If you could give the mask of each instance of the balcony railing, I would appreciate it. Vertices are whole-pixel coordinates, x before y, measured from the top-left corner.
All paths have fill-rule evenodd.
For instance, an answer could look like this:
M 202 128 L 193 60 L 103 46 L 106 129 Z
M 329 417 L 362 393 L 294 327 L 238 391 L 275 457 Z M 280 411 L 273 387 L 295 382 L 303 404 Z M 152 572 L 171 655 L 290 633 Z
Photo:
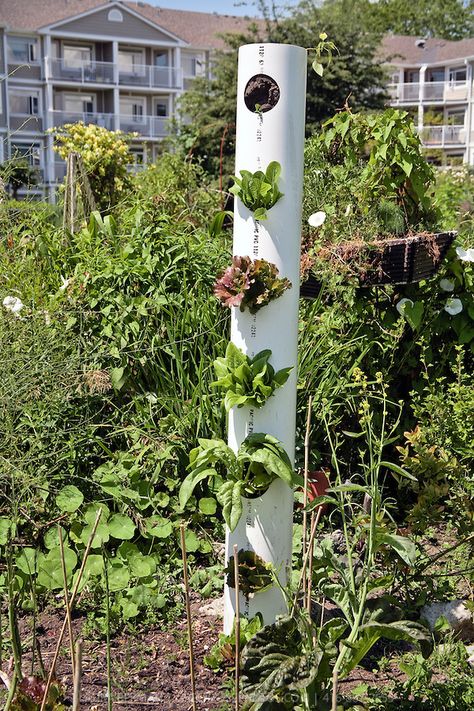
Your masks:
M 111 62 L 87 61 L 83 62 L 77 61 L 72 62 L 64 59 L 45 58 L 49 75 L 53 80 L 86 84 L 94 83 L 109 84 L 118 84 L 122 86 L 157 88 L 180 88 L 182 84 L 182 70 L 171 66 L 157 67 L 149 65 L 136 65 L 129 67 L 119 64 L 118 66 Z
M 422 141 L 425 146 L 436 147 L 443 147 L 457 145 L 465 145 L 467 134 L 465 127 L 458 125 L 444 125 L 440 126 L 425 126 L 418 130 Z
M 423 84 L 419 82 L 391 84 L 387 87 L 389 93 L 393 101 L 403 103 L 417 103 L 422 100 L 431 102 L 435 101 L 462 101 L 467 99 L 468 93 L 468 87 L 466 81 L 454 82 L 432 82 L 428 81 Z
M 119 120 L 119 126 L 121 130 L 130 133 L 135 132 L 144 137 L 163 137 L 167 136 L 169 132 L 168 125 L 168 118 L 163 117 L 145 116 L 140 117 L 129 115 L 120 115 Z
M 94 124 L 112 130 L 114 129 L 114 118 L 113 114 L 103 113 L 71 112 L 54 110 L 52 111 L 53 123 L 54 126 L 60 126 L 66 124 L 82 122 L 86 124 Z
M 131 115 L 116 115 L 109 113 L 78 113 L 54 110 L 52 112 L 54 126 L 59 126 L 70 123 L 82 122 L 86 124 L 94 124 L 112 130 L 118 128 L 123 131 L 129 133 L 136 133 L 145 138 L 158 138 L 168 136 L 168 118 L 164 117 L 145 116 L 139 117 Z
M 49 73 L 52 78 L 57 80 L 84 84 L 87 83 L 114 83 L 114 63 L 93 61 L 89 62 L 73 62 L 60 58 L 58 59 L 48 58 Z
M 32 132 L 43 131 L 43 122 L 42 115 L 31 114 L 27 113 L 10 113 L 10 131 L 15 132 L 25 131 Z

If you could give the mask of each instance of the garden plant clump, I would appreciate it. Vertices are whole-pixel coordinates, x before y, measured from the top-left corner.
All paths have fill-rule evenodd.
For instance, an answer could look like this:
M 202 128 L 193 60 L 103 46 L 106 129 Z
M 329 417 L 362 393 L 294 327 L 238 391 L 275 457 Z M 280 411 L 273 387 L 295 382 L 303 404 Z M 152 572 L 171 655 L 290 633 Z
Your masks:
M 74 641 L 83 639 L 83 705 L 120 701 L 182 710 L 190 705 L 183 617 L 184 599 L 179 534 L 184 521 L 199 694 L 212 693 L 209 709 L 233 706 L 223 689 L 240 658 L 242 700 L 254 709 L 331 709 L 334 692 L 342 704 L 378 711 L 383 708 L 471 709 L 474 692 L 468 648 L 440 618 L 431 632 L 421 620 L 422 606 L 460 599 L 472 613 L 474 358 L 474 177 L 468 169 L 437 174 L 424 160 L 405 113 L 393 110 L 375 115 L 343 111 L 308 141 L 304 207 L 310 262 L 320 285 L 314 300 L 300 300 L 296 467 L 272 433 L 249 433 L 236 453 L 225 443 L 226 417 L 231 408 L 273 408 L 281 388 L 288 387 L 289 367 L 276 368 L 275 354 L 267 349 L 250 357 L 228 341 L 229 307 L 256 313 L 294 288 L 270 262 L 230 254 L 230 238 L 215 183 L 182 151 L 167 153 L 136 177 L 126 171 L 131 160 L 126 137 L 78 124 L 58 138 L 58 150 L 79 150 L 98 208 L 69 231 L 63 220 L 61 195 L 57 206 L 3 198 L 0 204 L 1 245 L 0 340 L 1 344 L 0 615 L 1 700 L 12 711 L 39 711 L 47 689 L 46 710 L 57 711 L 72 703 Z M 220 597 L 224 577 L 247 597 L 258 596 L 275 583 L 275 570 L 260 556 L 242 549 L 225 566 L 221 551 L 224 523 L 234 530 L 242 517 L 244 498 L 258 499 L 277 481 L 301 491 L 305 471 L 325 471 L 324 489 L 306 505 L 306 544 L 303 554 L 301 492 L 294 520 L 293 576 L 286 595 L 289 615 L 268 626 L 257 616 L 225 638 L 200 611 L 205 599 Z M 432 229 L 459 232 L 435 276 L 415 283 L 359 288 L 361 268 L 351 280 L 338 250 L 342 242 L 358 244 Z M 233 191 L 259 221 L 269 217 L 279 198 L 279 166 L 271 164 L 261 176 L 242 171 Z M 56 673 L 48 680 L 57 641 Z M 330 258 L 313 247 L 324 243 Z M 204 655 L 213 672 L 201 666 Z

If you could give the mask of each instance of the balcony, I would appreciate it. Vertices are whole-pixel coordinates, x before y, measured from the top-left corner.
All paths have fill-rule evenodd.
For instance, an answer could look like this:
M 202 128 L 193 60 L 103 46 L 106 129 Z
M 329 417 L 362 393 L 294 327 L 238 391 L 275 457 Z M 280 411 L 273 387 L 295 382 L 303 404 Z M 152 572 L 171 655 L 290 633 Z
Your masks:
M 118 128 L 127 133 L 137 133 L 144 138 L 161 138 L 167 136 L 169 132 L 168 125 L 168 118 L 164 117 L 147 116 L 117 115 L 106 113 L 77 113 L 55 110 L 51 112 L 52 114 L 52 121 L 54 126 L 60 126 L 65 124 L 81 122 L 88 124 L 94 124 L 112 130 Z
M 400 103 L 417 103 L 421 101 L 433 102 L 466 101 L 468 96 L 468 84 L 464 81 L 456 82 L 452 81 L 448 82 L 428 82 L 422 83 L 407 83 L 389 84 L 387 88 L 389 94 L 393 102 Z
M 73 62 L 62 59 L 45 58 L 48 74 L 53 80 L 84 85 L 91 84 L 105 84 L 146 88 L 182 88 L 182 70 L 171 66 L 159 67 L 148 65 L 136 65 L 132 67 L 118 66 L 111 62 L 103 62 L 93 61 L 81 62 L 77 61 Z
M 41 132 L 43 129 L 43 121 L 42 116 L 34 114 L 24 113 L 10 113 L 10 129 L 12 133 L 21 132 Z
M 86 125 L 91 124 L 100 126 L 110 130 L 114 130 L 114 115 L 105 113 L 84 113 L 53 110 L 52 113 L 52 118 L 53 126 L 57 127 L 66 124 L 71 124 L 81 122 L 85 123 Z
M 136 132 L 143 137 L 155 138 L 168 136 L 169 132 L 168 124 L 169 118 L 164 117 L 144 116 L 120 115 L 119 120 L 120 129 L 125 132 L 130 133 Z
M 107 62 L 72 62 L 62 59 L 47 58 L 46 61 L 48 65 L 49 72 L 49 76 L 58 81 L 72 82 L 81 84 L 94 83 L 114 83 L 114 67 L 113 63 Z
M 465 146 L 467 134 L 465 127 L 460 125 L 443 125 L 441 126 L 425 126 L 419 130 L 420 136 L 424 146 L 444 148 L 444 147 L 455 146 Z

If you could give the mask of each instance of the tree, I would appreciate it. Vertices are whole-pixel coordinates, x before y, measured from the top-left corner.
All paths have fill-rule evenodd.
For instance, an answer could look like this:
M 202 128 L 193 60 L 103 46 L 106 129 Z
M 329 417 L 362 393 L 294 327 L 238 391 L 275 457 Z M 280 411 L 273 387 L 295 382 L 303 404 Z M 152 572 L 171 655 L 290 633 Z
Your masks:
M 37 170 L 29 164 L 26 158 L 16 157 L 3 164 L 1 168 L 1 177 L 5 185 L 11 189 L 13 199 L 16 200 L 18 196 L 18 191 L 24 186 L 27 188 L 37 185 L 39 176 Z
M 213 75 L 211 79 L 196 79 L 193 86 L 181 99 L 181 112 L 185 119 L 178 128 L 180 146 L 201 160 L 205 169 L 213 175 L 230 173 L 235 147 L 235 125 L 237 66 L 237 50 L 240 45 L 250 42 L 266 41 L 300 45 L 309 49 L 315 46 L 321 32 L 325 32 L 338 49 L 331 62 L 325 61 L 324 75 L 320 77 L 311 70 L 314 52 L 308 51 L 307 130 L 308 136 L 338 109 L 349 103 L 354 110 L 382 108 L 386 98 L 384 87 L 386 79 L 383 68 L 374 60 L 381 38 L 381 34 L 367 26 L 365 9 L 371 4 L 366 0 L 326 0 L 321 7 L 308 0 L 302 0 L 288 17 L 279 17 L 274 9 L 265 12 L 264 21 L 250 28 L 247 35 L 226 35 L 228 50 L 218 53 L 213 64 Z
M 382 33 L 393 32 L 393 33 L 423 37 L 436 37 L 451 40 L 456 40 L 472 37 L 474 33 L 474 0 L 409 0 L 380 0 L 371 6 L 370 14 L 374 29 Z

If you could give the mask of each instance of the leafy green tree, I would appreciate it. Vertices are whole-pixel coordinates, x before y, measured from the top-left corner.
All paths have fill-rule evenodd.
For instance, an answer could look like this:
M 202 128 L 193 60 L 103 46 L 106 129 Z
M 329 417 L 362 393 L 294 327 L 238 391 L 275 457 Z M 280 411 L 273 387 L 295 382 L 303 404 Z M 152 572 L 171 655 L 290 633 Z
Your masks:
M 321 7 L 308 0 L 302 0 L 289 16 L 280 17 L 273 7 L 269 10 L 262 4 L 264 21 L 250 27 L 247 35 L 226 35 L 227 49 L 217 54 L 212 69 L 212 79 L 198 78 L 181 100 L 181 113 L 185 120 L 178 128 L 178 144 L 185 150 L 201 160 L 206 171 L 214 175 L 231 174 L 235 144 L 235 121 L 238 47 L 245 43 L 263 41 L 295 44 L 310 49 L 316 46 L 321 32 L 326 32 L 329 41 L 334 42 L 338 50 L 330 62 L 326 57 L 323 77 L 319 76 L 310 68 L 316 53 L 308 51 L 307 131 L 310 135 L 322 122 L 348 103 L 356 110 L 367 108 L 375 109 L 383 106 L 385 77 L 383 68 L 374 60 L 382 36 L 380 32 L 366 28 L 365 10 L 369 0 L 327 0 Z
M 456 40 L 472 37 L 474 32 L 474 0 L 418 0 L 414 2 L 410 0 L 380 0 L 372 5 L 369 12 L 375 29 L 384 33 L 391 32 L 399 34 L 427 37 L 437 37 L 450 40 Z
M 4 163 L 1 169 L 1 178 L 6 186 L 10 188 L 14 200 L 17 200 L 18 192 L 22 187 L 28 188 L 37 185 L 39 176 L 37 170 L 29 164 L 25 158 L 16 157 L 11 160 Z

